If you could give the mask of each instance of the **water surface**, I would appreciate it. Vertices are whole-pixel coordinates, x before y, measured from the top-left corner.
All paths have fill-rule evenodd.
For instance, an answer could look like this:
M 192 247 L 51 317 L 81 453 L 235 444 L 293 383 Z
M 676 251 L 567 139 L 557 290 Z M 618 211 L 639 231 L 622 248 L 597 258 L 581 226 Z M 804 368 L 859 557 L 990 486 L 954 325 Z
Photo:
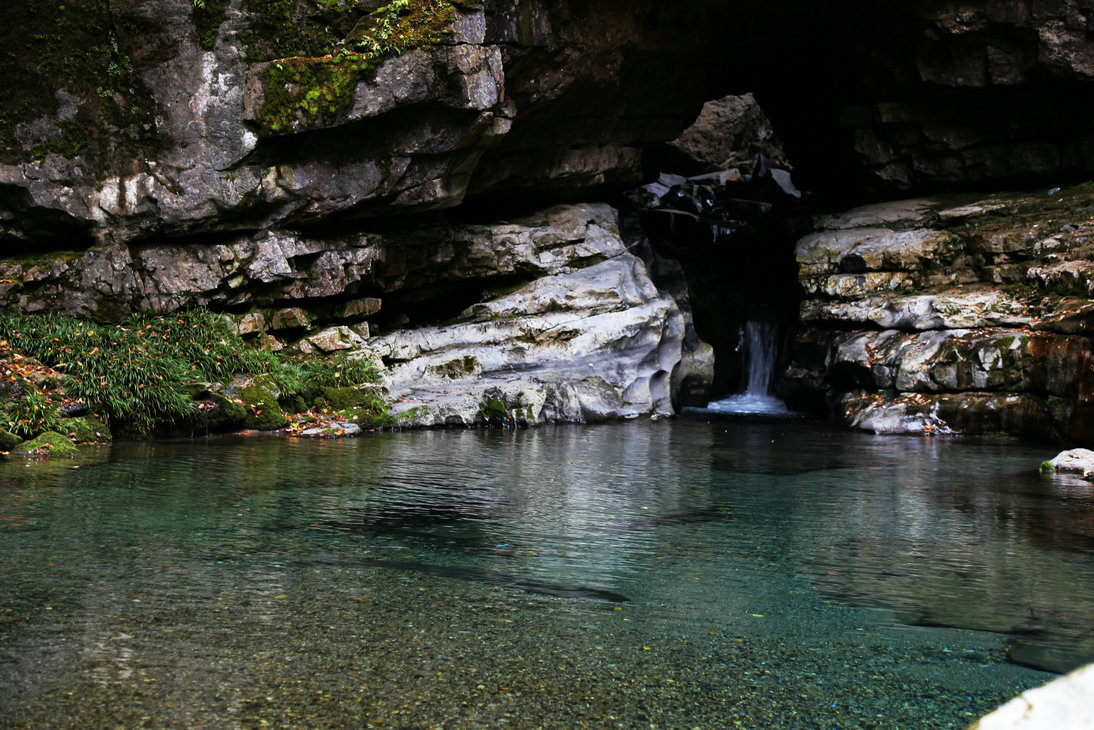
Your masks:
M 1008 441 L 873 437 L 806 423 L 747 425 L 684 420 L 591 427 L 373 434 L 349 442 L 230 438 L 103 447 L 76 463 L 0 463 L 0 727 L 735 727 L 960 727 L 1008 697 L 1054 676 L 1011 661 L 1061 669 L 1088 658 L 1094 606 L 1094 499 L 1085 483 L 1038 477 L 1036 467 L 1053 449 Z

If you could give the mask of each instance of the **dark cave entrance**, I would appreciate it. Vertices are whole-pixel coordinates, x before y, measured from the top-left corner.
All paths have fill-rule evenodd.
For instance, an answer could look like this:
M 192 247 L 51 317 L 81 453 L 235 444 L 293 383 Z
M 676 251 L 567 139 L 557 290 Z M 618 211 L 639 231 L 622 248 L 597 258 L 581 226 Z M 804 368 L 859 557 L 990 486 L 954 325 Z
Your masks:
M 747 99 L 741 124 L 727 124 L 724 116 L 716 120 L 731 138 L 702 159 L 691 150 L 682 150 L 673 144 L 647 154 L 647 176 L 657 180 L 627 194 L 629 240 L 648 240 L 645 256 L 655 282 L 691 311 L 696 336 L 714 348 L 714 371 L 710 391 L 682 388 L 677 406 L 700 407 L 735 394 L 749 393 L 794 398 L 780 387 L 779 379 L 796 332 L 802 295 L 795 257 L 795 242 L 811 230 L 810 196 L 797 189 L 791 178 L 791 167 L 757 104 L 749 97 L 726 97 L 740 110 L 739 99 Z M 758 366 L 770 369 L 766 376 L 753 372 Z

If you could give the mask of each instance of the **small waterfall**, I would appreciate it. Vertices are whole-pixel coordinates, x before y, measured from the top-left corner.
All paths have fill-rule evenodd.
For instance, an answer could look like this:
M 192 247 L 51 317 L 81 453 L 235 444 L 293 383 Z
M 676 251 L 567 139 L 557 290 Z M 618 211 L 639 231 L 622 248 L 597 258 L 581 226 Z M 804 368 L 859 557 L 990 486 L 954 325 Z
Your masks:
M 747 363 L 745 373 L 743 394 L 747 396 L 764 397 L 770 394 L 774 379 L 777 357 L 777 329 L 774 321 L 750 321 L 744 326 L 742 341 L 746 351 L 744 357 Z
M 778 353 L 778 324 L 772 320 L 757 320 L 747 322 L 740 332 L 738 351 L 742 351 L 742 392 L 720 401 L 710 402 L 708 410 L 723 413 L 750 414 L 788 414 L 784 403 L 772 395 Z

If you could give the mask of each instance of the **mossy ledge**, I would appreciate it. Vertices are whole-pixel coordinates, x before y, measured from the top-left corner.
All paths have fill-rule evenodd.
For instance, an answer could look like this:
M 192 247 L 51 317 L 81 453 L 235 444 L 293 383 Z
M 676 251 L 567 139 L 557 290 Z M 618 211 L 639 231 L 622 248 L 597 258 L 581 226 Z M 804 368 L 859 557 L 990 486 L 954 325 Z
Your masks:
M 13 452 L 16 456 L 44 457 L 64 456 L 77 457 L 81 454 L 75 444 L 67 437 L 57 432 L 47 431 L 33 439 L 18 445 Z
M 450 35 L 455 13 L 453 5 L 443 0 L 395 0 L 374 11 L 355 25 L 345 38 L 335 44 L 330 53 L 318 57 L 294 56 L 275 59 L 258 67 L 257 73 L 264 92 L 261 104 L 254 114 L 254 121 L 260 135 L 271 136 L 337 123 L 339 116 L 352 105 L 357 84 L 373 78 L 376 70 L 384 60 L 416 48 L 431 48 Z

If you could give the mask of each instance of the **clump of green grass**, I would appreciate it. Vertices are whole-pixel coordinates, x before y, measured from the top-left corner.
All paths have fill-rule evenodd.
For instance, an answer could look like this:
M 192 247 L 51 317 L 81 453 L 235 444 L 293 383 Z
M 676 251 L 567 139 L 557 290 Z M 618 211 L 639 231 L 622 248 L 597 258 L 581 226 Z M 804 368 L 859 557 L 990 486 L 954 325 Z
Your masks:
M 63 418 L 54 402 L 41 392 L 31 383 L 21 380 L 15 383 L 17 392 L 0 410 L 0 428 L 23 438 L 29 438 L 45 431 L 61 431 L 63 426 Z
M 202 309 L 168 316 L 135 315 L 118 324 L 104 325 L 54 313 L 36 315 L 0 314 L 0 338 L 11 348 L 65 374 L 63 389 L 67 396 L 88 403 L 94 411 L 106 416 L 114 427 L 122 427 L 148 436 L 159 427 L 179 423 L 193 416 L 196 408 L 187 386 L 197 381 L 228 382 L 237 374 L 267 373 L 284 391 L 345 385 L 360 377 L 357 382 L 373 382 L 379 374 L 374 364 L 344 356 L 327 361 L 287 362 L 270 353 L 247 347 L 237 333 L 217 315 Z M 36 416 L 37 421 L 24 415 L 22 419 L 33 423 L 17 433 L 45 430 L 45 416 Z M 11 413 L 14 406 L 30 410 L 38 405 L 24 398 L 9 405 L 5 412 Z

